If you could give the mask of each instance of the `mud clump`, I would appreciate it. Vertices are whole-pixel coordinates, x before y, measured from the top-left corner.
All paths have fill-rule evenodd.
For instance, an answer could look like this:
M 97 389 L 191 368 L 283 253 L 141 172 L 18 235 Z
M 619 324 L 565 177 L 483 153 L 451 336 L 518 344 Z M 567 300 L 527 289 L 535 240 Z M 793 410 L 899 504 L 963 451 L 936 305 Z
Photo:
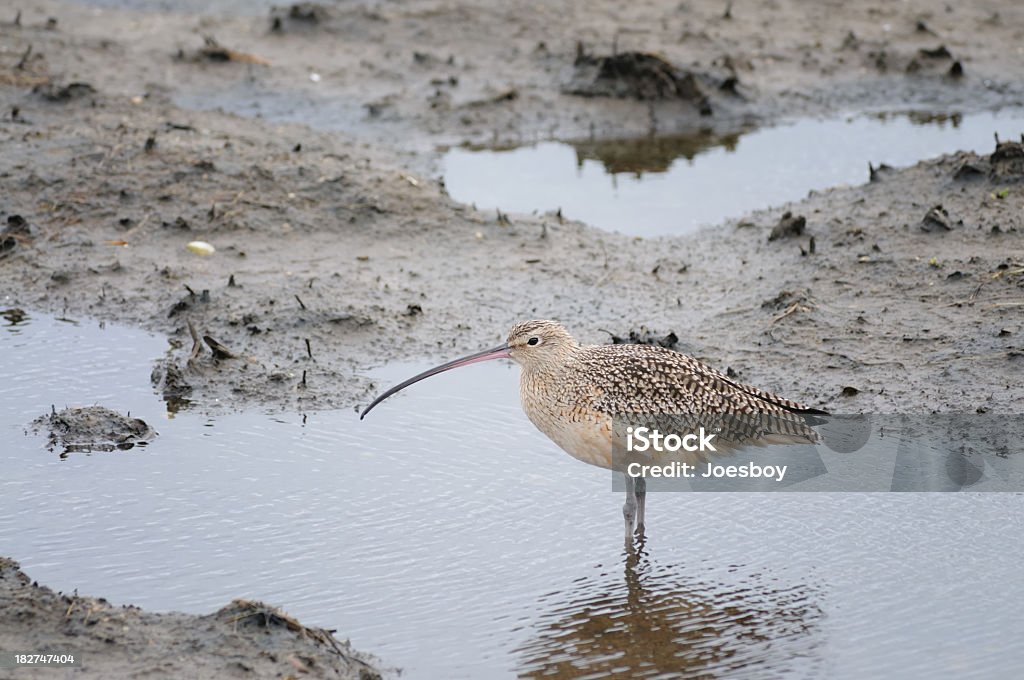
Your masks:
M 921 222 L 920 227 L 924 232 L 947 231 L 953 230 L 953 223 L 947 210 L 941 205 L 937 205 L 928 210 Z
M 982 156 L 963 152 L 956 154 L 958 163 L 952 176 L 955 181 L 964 181 L 987 180 L 998 185 L 1002 185 L 1024 181 L 1024 134 L 1019 141 L 1003 141 L 996 138 L 996 148 L 990 155 Z
M 966 161 L 957 167 L 953 177 L 958 181 L 967 181 L 984 178 L 986 174 L 985 170 L 978 164 L 968 161 Z
M 48 432 L 47 448 L 52 451 L 60 447 L 62 457 L 73 452 L 89 452 L 126 450 L 145 445 L 156 436 L 156 432 L 143 420 L 126 416 L 101 406 L 71 407 L 59 412 L 55 410 L 32 421 L 33 430 L 38 433 Z
M 658 55 L 634 51 L 605 56 L 587 55 L 580 46 L 577 52 L 572 80 L 563 90 L 568 94 L 589 97 L 609 97 L 645 101 L 678 99 L 693 102 L 703 115 L 711 115 L 712 111 L 707 95 L 703 92 L 694 74 L 679 69 Z
M 10 308 L 8 309 L 0 310 L 0 317 L 4 318 L 9 324 L 11 326 L 15 326 L 23 322 L 27 317 L 26 312 L 20 308 Z
M 1001 180 L 1024 180 L 1024 134 L 1020 142 L 1004 141 L 997 140 L 996 148 L 989 158 L 993 178 Z
M 769 242 L 783 238 L 787 238 L 799 236 L 804 233 L 806 226 L 806 218 L 802 215 L 794 215 L 789 210 L 783 214 L 778 223 L 773 228 L 768 238 Z

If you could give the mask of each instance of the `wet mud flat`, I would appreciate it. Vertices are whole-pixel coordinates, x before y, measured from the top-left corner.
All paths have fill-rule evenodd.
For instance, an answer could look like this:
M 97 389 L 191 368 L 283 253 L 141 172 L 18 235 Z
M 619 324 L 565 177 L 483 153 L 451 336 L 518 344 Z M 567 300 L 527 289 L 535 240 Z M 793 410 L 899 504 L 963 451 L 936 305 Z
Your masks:
M 0 22 L 7 49 L 0 55 L 0 286 L 6 307 L 40 308 L 132 323 L 170 335 L 168 357 L 154 369 L 153 382 L 171 404 L 227 411 L 251 403 L 279 408 L 339 408 L 365 402 L 375 387 L 363 376 L 364 368 L 400 357 L 442 357 L 492 345 L 514 321 L 532 317 L 557 317 L 584 341 L 607 341 L 643 326 L 680 336 L 680 348 L 742 379 L 838 411 L 1011 409 L 1019 390 L 993 381 L 1018 362 L 1022 173 L 1015 139 L 980 157 L 968 153 L 928 160 L 908 169 L 865 168 L 865 184 L 826 191 L 690 236 L 635 240 L 564 219 L 559 215 L 484 213 L 446 197 L 443 180 L 409 168 L 429 166 L 407 150 L 444 136 L 422 120 L 429 110 L 445 123 L 443 133 L 473 139 L 455 117 L 427 104 L 420 111 L 391 117 L 402 145 L 371 143 L 382 122 L 365 112 L 349 132 L 326 132 L 173 105 L 176 93 L 192 92 L 208 81 L 222 86 L 265 78 L 293 77 L 297 70 L 309 81 L 293 54 L 307 42 L 340 63 L 353 56 L 330 50 L 367 22 L 376 28 L 365 35 L 395 50 L 412 32 L 422 33 L 424 45 L 450 36 L 455 18 L 467 32 L 493 24 L 497 8 L 406 12 L 388 4 L 377 15 L 368 10 L 312 5 L 275 10 L 262 18 L 101 11 L 75 4 L 41 3 Z M 805 18 L 822 31 L 820 55 L 835 69 L 800 67 L 806 84 L 799 97 L 791 71 L 809 47 L 798 42 L 753 71 L 758 85 L 743 104 L 769 118 L 780 100 L 792 102 L 791 114 L 817 87 L 845 93 L 849 84 L 908 100 L 925 90 L 933 101 L 960 101 L 969 92 L 979 105 L 1013 102 L 1020 84 L 1008 79 L 1022 58 L 1010 21 L 1021 11 L 1013 2 L 940 13 L 908 2 L 902 11 L 845 7 L 838 14 Z M 591 8 L 567 32 L 612 30 L 627 18 L 646 19 L 659 59 L 599 57 L 592 39 L 565 52 L 570 88 L 535 61 L 519 64 L 551 104 L 586 117 L 593 109 L 623 120 L 645 111 L 650 101 L 700 88 L 713 107 L 723 93 L 708 91 L 706 78 L 686 79 L 678 46 L 661 26 L 704 25 L 707 39 L 726 52 L 759 36 L 738 8 L 723 18 L 721 7 L 695 3 L 677 16 L 657 3 L 633 6 L 634 17 Z M 857 55 L 872 30 L 887 53 L 948 62 L 959 54 L 965 68 L 962 78 L 924 68 L 868 68 L 844 55 L 852 44 L 830 45 L 832 29 L 860 30 Z M 504 76 L 481 34 L 451 43 L 479 75 Z M 387 81 L 408 88 L 442 65 L 425 56 L 406 55 Z M 339 87 L 353 95 L 381 75 L 356 68 Z M 506 106 L 523 107 L 523 93 L 480 109 L 492 129 Z M 198 240 L 217 249 L 209 258 L 185 249 Z M 773 239 L 786 211 L 798 228 Z M 944 39 L 952 45 L 929 56 L 919 51 Z M 684 120 L 690 102 L 669 102 Z M 956 28 L 958 20 L 979 29 L 969 36 Z
M 1019 385 L 992 378 L 1009 374 L 1020 360 L 1022 177 L 1019 142 L 1007 139 L 989 155 L 955 154 L 899 171 L 880 167 L 865 185 L 833 189 L 690 236 L 643 240 L 596 230 L 551 214 L 535 216 L 482 213 L 448 199 L 435 181 L 410 174 L 380 149 L 358 149 L 345 137 L 95 94 L 54 103 L 27 89 L 3 88 L 0 97 L 20 118 L 0 123 L 3 144 L 0 284 L 7 309 L 31 308 L 133 323 L 171 337 L 167 357 L 154 368 L 153 382 L 172 405 L 188 403 L 216 412 L 250 404 L 302 409 L 347 407 L 366 402 L 374 388 L 363 369 L 399 357 L 447 357 L 495 344 L 516 319 L 558 317 L 584 341 L 604 342 L 643 326 L 681 338 L 678 347 L 750 381 L 835 411 L 1011 410 L 1020 397 Z M 185 247 L 196 239 L 215 245 L 216 254 L 202 258 Z
M 441 144 L 529 138 L 544 130 L 638 133 L 697 124 L 711 127 L 911 99 L 939 105 L 999 106 L 1019 100 L 1021 52 L 1017 3 L 992 1 L 944 13 L 924 4 L 830 9 L 828 16 L 779 7 L 778 29 L 758 44 L 764 17 L 714 3 L 678 3 L 678 17 L 656 2 L 611 12 L 592 8 L 576 22 L 550 21 L 543 12 L 512 20 L 498 7 L 368 10 L 331 7 L 252 18 L 140 15 L 48 1 L 23 8 L 6 1 L 0 13 L 0 309 L 37 309 L 129 323 L 169 335 L 168 354 L 153 369 L 153 383 L 170 407 L 222 412 L 255 405 L 290 410 L 355 407 L 380 387 L 364 376 L 367 367 L 402 357 L 448 357 L 495 344 L 517 319 L 557 317 L 586 342 L 638 334 L 677 339 L 672 345 L 748 382 L 836 412 L 1015 412 L 1020 406 L 1024 283 L 1024 150 L 1017 139 L 994 140 L 990 154 L 953 154 L 904 169 L 865 168 L 864 185 L 831 189 L 689 236 L 643 240 L 604 232 L 556 215 L 485 213 L 449 199 L 429 153 L 409 153 Z M 180 106 L 248 82 L 302 97 L 325 78 L 334 84 L 332 114 L 349 129 L 336 133 Z M 28 596 L 50 615 L 69 604 L 34 588 Z M 22 595 L 30 591 L 9 561 L 2 580 Z M 334 67 L 310 69 L 313 53 L 342 42 L 328 53 Z M 210 242 L 217 252 L 205 258 L 186 248 L 191 241 Z M 615 28 L 629 21 L 650 27 L 643 39 Z M 505 27 L 499 55 L 488 49 L 497 25 Z M 20 621 L 0 627 L 0 637 L 26 629 Z M 370 50 L 366 65 L 351 69 L 359 49 Z M 700 62 L 697 52 L 715 53 L 718 63 Z M 428 48 L 410 50 L 411 36 L 419 36 Z M 156 616 L 134 611 L 141 628 Z M 134 659 L 127 640 L 122 663 Z

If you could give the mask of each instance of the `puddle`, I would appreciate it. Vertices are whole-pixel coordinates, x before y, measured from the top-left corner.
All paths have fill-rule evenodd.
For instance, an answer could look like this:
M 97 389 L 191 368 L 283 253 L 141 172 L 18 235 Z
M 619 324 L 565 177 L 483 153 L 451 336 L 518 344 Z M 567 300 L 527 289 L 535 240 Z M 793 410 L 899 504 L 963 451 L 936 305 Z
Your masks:
M 611 492 L 607 473 L 571 460 L 532 428 L 517 406 L 517 369 L 496 362 L 436 377 L 383 404 L 361 423 L 353 411 L 274 415 L 251 412 L 211 419 L 184 410 L 168 420 L 165 405 L 149 388 L 150 363 L 167 346 L 160 337 L 83 320 L 73 325 L 31 312 L 16 324 L 0 321 L 0 547 L 42 583 L 154 609 L 208 612 L 239 596 L 276 603 L 307 624 L 337 629 L 357 646 L 404 670 L 403 678 L 754 677 L 915 678 L 1010 677 L 1020 668 L 1024 579 L 1019 578 L 1024 532 L 1019 521 L 1024 494 L 651 494 L 649 540 L 641 555 L 626 556 L 621 548 L 621 496 Z M 145 449 L 60 457 L 23 433 L 25 424 L 55 404 L 101 404 L 147 419 L 161 434 Z M 400 363 L 375 373 L 383 385 L 406 377 L 423 367 Z
M 1024 130 L 1024 111 L 937 116 L 918 113 L 891 113 L 854 116 L 830 120 L 804 120 L 791 124 L 726 136 L 704 133 L 694 135 L 616 140 L 551 141 L 507 150 L 450 149 L 444 158 L 445 184 L 452 198 L 484 209 L 528 213 L 561 209 L 564 215 L 602 228 L 645 237 L 694 232 L 698 227 L 740 217 L 754 210 L 802 199 L 808 192 L 845 184 L 862 184 L 868 180 L 868 163 L 908 166 L 925 159 L 963 149 L 989 153 L 994 147 L 993 132 L 1005 139 L 1016 139 Z

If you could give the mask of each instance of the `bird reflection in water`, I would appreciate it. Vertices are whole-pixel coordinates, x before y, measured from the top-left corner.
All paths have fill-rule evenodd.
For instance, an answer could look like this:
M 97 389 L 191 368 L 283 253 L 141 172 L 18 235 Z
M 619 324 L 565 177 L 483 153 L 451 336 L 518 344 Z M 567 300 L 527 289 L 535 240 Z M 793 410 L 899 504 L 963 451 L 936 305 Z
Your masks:
M 534 623 L 534 635 L 513 652 L 519 659 L 516 675 L 522 678 L 629 678 L 660 677 L 687 678 L 778 677 L 784 674 L 812 677 L 819 676 L 822 612 L 817 602 L 821 592 L 804 585 L 784 585 L 775 576 L 755 573 L 724 583 L 702 580 L 703 569 L 668 568 L 651 563 L 642 544 L 636 549 L 625 549 L 623 581 L 613 574 L 581 580 L 571 589 L 546 595 L 538 604 L 543 612 Z M 731 576 L 743 571 L 742 567 L 730 568 Z

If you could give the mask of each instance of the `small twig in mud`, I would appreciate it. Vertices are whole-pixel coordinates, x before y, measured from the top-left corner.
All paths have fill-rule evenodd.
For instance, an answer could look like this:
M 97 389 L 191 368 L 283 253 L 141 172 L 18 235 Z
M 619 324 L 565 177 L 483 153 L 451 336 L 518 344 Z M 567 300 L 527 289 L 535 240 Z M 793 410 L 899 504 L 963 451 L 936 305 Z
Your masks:
M 183 284 L 184 288 L 188 291 L 191 296 L 195 297 L 196 295 L 195 291 L 187 284 Z
M 33 45 L 29 44 L 27 48 L 15 67 L 18 70 L 24 70 L 28 60 L 32 53 L 33 49 Z M 20 11 L 19 13 L 19 20 L 20 18 Z
M 151 213 L 146 213 L 137 225 L 128 230 L 124 235 L 124 241 L 130 241 L 133 236 L 137 233 L 141 231 L 151 217 Z
M 189 360 L 191 362 L 198 358 L 202 351 L 202 342 L 199 335 L 190 319 L 187 322 L 187 326 L 193 341 L 193 345 Z
M 301 387 L 306 389 L 307 385 L 307 381 L 306 379 L 307 375 L 307 371 L 303 370 L 301 382 Z
M 759 308 L 754 306 L 749 306 L 747 307 L 739 307 L 725 310 L 719 313 L 719 316 L 727 316 L 737 314 L 742 314 L 752 312 Z
M 229 359 L 236 358 L 236 354 L 235 354 L 225 346 L 210 336 L 206 334 L 203 339 L 209 347 L 210 347 L 215 358 L 220 359 Z
M 95 605 L 90 605 L 83 620 L 83 625 L 88 625 L 91 614 L 102 610 Z
M 977 285 L 967 299 L 963 300 L 956 300 L 945 305 L 945 307 L 958 307 L 964 305 L 964 304 L 973 305 L 984 285 L 984 282 Z
M 810 312 L 814 307 L 803 304 L 800 302 L 793 302 L 785 311 L 773 318 L 771 323 L 774 324 L 783 319 L 797 312 Z
M 300 306 L 301 310 L 306 310 L 306 306 L 299 296 L 296 293 L 294 296 Z
M 16 11 L 16 15 L 12 24 L 13 26 L 17 27 L 21 27 L 21 20 L 22 12 L 20 9 Z
M 313 357 L 311 350 L 311 345 L 310 340 L 306 337 L 305 342 L 308 358 L 312 361 Z

